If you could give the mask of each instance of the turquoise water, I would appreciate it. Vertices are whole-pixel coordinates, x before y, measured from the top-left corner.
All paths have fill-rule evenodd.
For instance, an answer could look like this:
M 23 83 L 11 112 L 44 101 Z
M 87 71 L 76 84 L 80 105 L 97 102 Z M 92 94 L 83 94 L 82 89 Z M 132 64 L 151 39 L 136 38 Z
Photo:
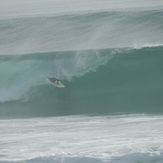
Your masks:
M 163 93 L 163 79 L 162 75 L 163 71 L 163 62 L 162 47 L 147 47 L 149 48 L 135 49 L 113 49 L 78 51 L 46 53 L 20 56 L 2 56 L 0 61 L 1 77 L 1 85 L 0 87 L 2 91 L 0 95 L 1 106 L 0 115 L 3 116 L 47 116 L 66 115 L 79 114 L 94 114 L 135 113 L 162 113 L 162 109 L 163 103 L 162 99 Z M 56 88 L 48 81 L 47 77 L 57 77 L 62 79 L 66 87 L 65 89 L 60 89 Z
M 155 163 L 163 163 L 163 109 L 163 63 L 163 4 L 162 0 L 140 0 L 107 1 L 85 0 L 57 0 L 53 1 L 49 0 L 29 0 L 28 2 L 24 0 L 15 0 L 11 2 L 1 0 L 0 5 L 0 162 L 5 163 L 21 162 L 38 163 Z M 61 80 L 65 86 L 64 90 L 57 88 L 49 82 L 48 77 L 55 77 Z

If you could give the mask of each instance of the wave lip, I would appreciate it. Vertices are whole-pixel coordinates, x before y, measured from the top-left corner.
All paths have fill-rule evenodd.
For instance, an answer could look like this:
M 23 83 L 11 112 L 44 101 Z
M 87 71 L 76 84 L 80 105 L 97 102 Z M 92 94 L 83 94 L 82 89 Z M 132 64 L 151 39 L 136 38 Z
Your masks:
M 133 47 L 133 49 L 137 49 L 150 48 L 155 48 L 159 47 L 157 48 L 161 47 L 159 48 L 163 47 L 163 44 L 158 44 L 152 43 L 154 44 L 147 44 L 141 45 L 135 44 Z M 130 49 L 131 49 L 131 48 L 130 47 Z
M 150 154 L 146 153 L 133 153 L 135 154 L 131 154 L 120 157 L 114 158 L 110 160 L 104 160 L 92 158 L 86 157 L 66 157 L 62 156 L 58 157 L 38 158 L 26 161 L 27 163 L 42 162 L 46 162 L 48 161 L 50 163 L 84 163 L 82 162 L 87 163 L 131 163 L 132 160 L 132 163 L 140 163 L 138 162 L 145 163 L 149 162 L 156 163 L 161 163 L 163 159 L 163 155 L 162 153 L 157 155 Z

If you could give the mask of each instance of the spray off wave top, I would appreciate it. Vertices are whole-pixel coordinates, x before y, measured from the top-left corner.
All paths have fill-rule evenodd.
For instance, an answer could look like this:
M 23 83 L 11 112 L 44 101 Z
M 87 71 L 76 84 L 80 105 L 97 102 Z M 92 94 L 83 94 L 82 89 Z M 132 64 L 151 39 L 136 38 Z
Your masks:
M 57 16 L 45 17 L 37 17 L 8 19 L 0 20 L 0 55 L 11 54 L 22 54 L 42 52 L 76 50 L 97 49 L 108 48 L 141 47 L 145 45 L 156 45 L 163 44 L 163 11 L 141 11 L 137 12 L 131 11 L 111 11 L 109 12 L 101 12 L 78 14 Z

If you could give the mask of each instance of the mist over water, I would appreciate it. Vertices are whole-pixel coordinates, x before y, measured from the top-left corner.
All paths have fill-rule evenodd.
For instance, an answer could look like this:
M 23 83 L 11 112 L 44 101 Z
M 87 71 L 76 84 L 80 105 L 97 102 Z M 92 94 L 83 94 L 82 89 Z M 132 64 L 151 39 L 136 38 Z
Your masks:
M 11 2 L 7 1 L 2 1 L 1 6 L 0 36 L 0 55 L 11 54 L 22 54 L 42 52 L 89 49 L 133 47 L 140 47 L 148 45 L 160 45 L 163 41 L 163 34 L 162 30 L 163 26 L 163 13 L 162 11 L 163 5 L 162 1 L 155 1 L 151 0 L 147 2 L 146 0 L 142 1 L 123 1 L 123 3 L 119 1 L 107 1 L 103 0 L 99 2 L 95 0 L 88 1 L 70 0 L 53 1 L 49 0 L 45 2 L 44 0 L 39 1 L 35 0 L 25 1 L 16 0 Z
M 141 47 L 149 45 L 153 45 L 154 46 L 162 44 L 163 40 L 163 34 L 162 30 L 163 26 L 163 11 L 108 11 L 106 12 L 85 13 L 81 14 L 81 13 L 70 15 L 46 17 L 33 17 L 29 18 L 9 19 L 0 21 L 0 43 L 0 55 L 13 54 L 25 54 L 30 53 L 58 51 L 77 50 L 95 49 L 112 48 Z
M 29 1 L 21 0 L 12 0 L 14 1 L 6 0 L 1 0 L 0 11 L 0 17 L 21 17 L 25 16 L 46 15 L 63 15 L 71 13 L 76 13 L 78 14 L 82 12 L 97 12 L 107 10 L 105 11 L 115 10 L 113 11 L 120 10 L 130 10 L 128 9 L 135 10 L 146 10 L 157 9 L 161 9 L 163 8 L 163 4 L 162 0 L 156 0 L 158 1 L 152 0 L 122 0 L 124 1 L 119 0 L 113 1 L 115 0 L 100 0 L 102 1 L 94 0 L 90 0 L 89 2 L 86 0 L 34 0 L 27 0 Z

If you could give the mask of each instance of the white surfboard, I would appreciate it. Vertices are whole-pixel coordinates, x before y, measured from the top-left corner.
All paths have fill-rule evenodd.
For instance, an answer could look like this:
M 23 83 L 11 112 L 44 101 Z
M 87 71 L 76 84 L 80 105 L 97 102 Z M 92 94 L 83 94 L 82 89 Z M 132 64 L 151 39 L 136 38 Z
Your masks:
M 59 80 L 55 78 L 48 78 L 48 79 L 55 87 L 60 88 L 65 88 L 65 85 Z

